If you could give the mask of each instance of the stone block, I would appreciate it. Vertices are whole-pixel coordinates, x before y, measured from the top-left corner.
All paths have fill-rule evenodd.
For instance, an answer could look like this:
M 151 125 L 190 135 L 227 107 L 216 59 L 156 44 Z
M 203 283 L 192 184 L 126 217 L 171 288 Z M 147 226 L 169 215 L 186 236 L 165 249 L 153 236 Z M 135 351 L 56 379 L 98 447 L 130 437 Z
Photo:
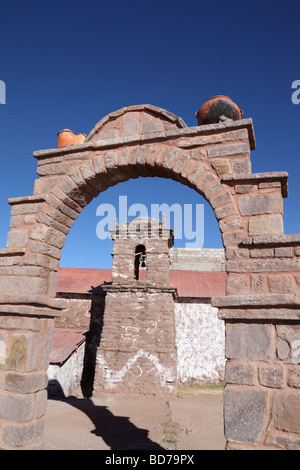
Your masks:
M 272 426 L 281 431 L 296 433 L 300 433 L 300 390 L 287 391 L 276 392 L 273 403 L 272 414 Z
M 260 217 L 249 220 L 249 235 L 253 236 L 258 235 L 279 234 L 283 234 L 283 217 L 279 214 L 277 215 Z
M 266 277 L 261 275 L 251 275 L 250 277 L 251 291 L 252 293 L 261 294 L 267 291 L 266 284 Z
M 221 145 L 217 145 L 207 150 L 208 156 L 208 157 L 212 157 L 230 155 L 234 155 L 244 153 L 249 153 L 250 151 L 249 144 L 245 143 L 236 143 L 238 144 Z
M 5 393 L 0 393 L 0 418 L 6 420 L 22 422 L 29 421 L 33 419 L 34 415 L 35 403 L 35 399 L 34 394 L 22 395 L 13 395 Z
M 268 392 L 264 390 L 260 390 L 253 388 L 238 387 L 229 385 L 225 387 L 224 396 L 224 418 L 225 434 L 228 441 L 247 444 L 259 444 L 266 428 L 268 416 L 267 415 L 267 402 Z
M 26 230 L 12 230 L 8 233 L 7 240 L 7 247 L 13 247 L 13 248 L 25 246 L 27 241 L 27 234 Z
M 268 325 L 251 323 L 247 324 L 229 324 L 226 325 L 226 358 L 242 358 L 267 360 L 272 355 L 272 326 Z
M 270 276 L 269 279 L 270 292 L 275 294 L 278 293 L 290 293 L 294 292 L 295 289 L 292 277 L 288 275 L 283 276 Z
M 115 152 L 111 151 L 109 151 L 105 153 L 104 157 L 106 165 L 106 168 L 112 169 L 110 168 L 115 168 L 117 163 L 116 156 Z
M 242 194 L 250 192 L 254 189 L 254 186 L 252 185 L 244 185 L 240 184 L 242 185 L 237 185 L 235 186 L 235 190 L 236 194 Z
M 250 174 L 251 172 L 251 163 L 250 159 L 241 159 L 243 160 L 238 160 L 234 161 L 233 166 L 232 174 L 235 176 L 243 174 Z
M 225 379 L 226 383 L 231 384 L 250 385 L 254 385 L 255 381 L 255 368 L 252 364 L 228 360 L 226 365 L 225 374 Z
M 216 170 L 219 177 L 220 177 L 231 172 L 231 168 L 229 164 L 228 160 L 222 159 L 216 159 L 212 161 L 212 165 L 215 170 Z
M 281 366 L 272 365 L 274 366 L 259 366 L 258 371 L 259 383 L 264 386 L 272 388 L 283 388 L 285 384 L 284 381 L 284 368 Z
M 298 365 L 296 365 L 288 367 L 288 370 L 287 383 L 289 387 L 298 388 L 300 388 L 300 361 Z
M 20 277 L 14 276 L 4 276 L 0 278 L 0 293 L 4 293 L 6 294 L 10 293 L 15 294 L 13 293 L 24 294 L 46 294 L 48 289 L 47 285 L 47 281 L 45 279 L 25 276 Z
M 281 199 L 280 195 L 276 194 L 269 195 L 260 195 L 244 196 L 240 198 L 240 205 L 241 211 L 243 215 L 257 215 L 270 213 L 277 212 L 281 212 Z
M 275 257 L 288 258 L 292 258 L 293 256 L 293 252 L 291 247 L 279 247 L 275 248 Z
M 40 358 L 39 355 L 39 346 L 38 335 L 33 333 L 25 333 L 18 335 L 16 334 L 12 336 L 10 348 L 7 355 L 6 362 L 6 368 L 12 371 L 14 370 L 19 371 L 28 372 L 32 371 L 37 370 L 37 365 Z
M 6 391 L 10 391 L 16 393 L 21 393 L 26 394 L 33 393 L 46 388 L 47 387 L 48 379 L 47 373 L 43 372 L 24 373 L 12 372 L 8 372 L 5 377 L 4 388 Z
M 253 258 L 273 258 L 274 256 L 274 249 L 270 248 L 260 248 L 262 249 L 256 248 L 252 248 L 249 252 L 250 257 Z
M 152 133 L 159 132 L 163 130 L 163 126 L 161 121 L 156 120 L 154 121 L 144 121 L 141 123 L 140 130 L 140 134 L 147 134 Z
M 128 113 L 124 116 L 123 131 L 123 136 L 126 137 L 130 136 L 134 136 L 138 134 L 139 114 L 140 113 L 136 113 L 130 112 L 132 113 Z
M 295 436 L 284 433 L 269 433 L 266 439 L 264 444 L 268 446 L 278 447 L 284 450 L 300 450 L 300 436 L 299 438 Z
M 30 442 L 38 438 L 42 438 L 44 430 L 44 422 L 36 420 L 28 424 L 21 424 L 23 425 L 12 423 L 4 423 L 2 429 L 2 439 L 4 444 L 8 445 L 12 447 L 21 447 L 30 444 Z
M 227 295 L 232 295 L 248 293 L 248 289 L 247 280 L 245 279 L 240 278 L 236 279 L 228 278 L 227 277 L 226 290 Z

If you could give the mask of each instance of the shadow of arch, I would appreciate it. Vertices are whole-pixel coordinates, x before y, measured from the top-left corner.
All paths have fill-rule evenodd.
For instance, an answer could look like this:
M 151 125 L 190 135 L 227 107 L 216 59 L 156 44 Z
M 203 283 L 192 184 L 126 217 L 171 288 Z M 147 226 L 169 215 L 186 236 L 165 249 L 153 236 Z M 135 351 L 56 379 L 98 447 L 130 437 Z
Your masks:
M 73 397 L 65 398 L 59 382 L 56 381 L 51 385 L 56 388 L 59 397 L 54 399 L 65 403 L 77 409 L 86 415 L 91 421 L 95 428 L 91 432 L 103 440 L 108 447 L 112 450 L 165 450 L 161 445 L 153 441 L 149 437 L 149 430 L 140 428 L 134 425 L 127 416 L 116 416 L 110 411 L 108 406 L 96 405 L 92 399 L 84 399 Z M 48 399 L 53 399 L 50 395 Z

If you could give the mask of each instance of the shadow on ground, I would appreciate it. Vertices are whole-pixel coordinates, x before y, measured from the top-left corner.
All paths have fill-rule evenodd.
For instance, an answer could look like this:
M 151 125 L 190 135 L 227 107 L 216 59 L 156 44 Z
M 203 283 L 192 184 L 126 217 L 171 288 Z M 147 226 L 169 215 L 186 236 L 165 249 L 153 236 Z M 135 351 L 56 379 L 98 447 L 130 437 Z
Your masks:
M 124 416 L 116 416 L 109 410 L 107 406 L 103 406 L 95 405 L 92 399 L 88 398 L 77 398 L 75 397 L 65 398 L 61 389 L 60 397 L 54 397 L 48 396 L 49 399 L 63 402 L 83 412 L 91 421 L 95 428 L 91 433 L 102 438 L 106 445 L 112 450 L 165 450 L 160 445 L 150 439 L 148 430 L 139 428 L 132 423 L 128 417 Z

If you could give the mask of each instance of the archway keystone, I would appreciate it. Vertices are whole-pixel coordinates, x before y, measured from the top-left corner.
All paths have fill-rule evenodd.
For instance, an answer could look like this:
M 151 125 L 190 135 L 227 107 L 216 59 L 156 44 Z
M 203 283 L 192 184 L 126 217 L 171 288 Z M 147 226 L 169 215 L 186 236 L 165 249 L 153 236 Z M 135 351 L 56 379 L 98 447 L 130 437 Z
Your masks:
M 140 105 L 121 109 L 102 119 L 90 133 L 83 144 L 34 152 L 38 165 L 33 196 L 9 199 L 11 218 L 6 247 L 0 250 L 0 447 L 4 449 L 41 449 L 43 434 L 43 418 L 46 408 L 46 377 L 54 318 L 67 306 L 56 295 L 61 250 L 76 219 L 93 198 L 106 189 L 122 181 L 141 176 L 157 176 L 171 178 L 194 189 L 209 202 L 218 221 L 225 249 L 227 279 L 226 296 L 213 299 L 213 305 L 219 308 L 219 316 L 226 322 L 226 353 L 227 359 L 224 416 L 227 447 L 242 449 L 300 448 L 299 422 L 300 418 L 300 367 L 295 350 L 295 341 L 300 339 L 300 234 L 284 235 L 282 198 L 287 197 L 287 172 L 251 173 L 250 151 L 256 148 L 251 118 L 188 128 L 180 117 L 154 106 Z

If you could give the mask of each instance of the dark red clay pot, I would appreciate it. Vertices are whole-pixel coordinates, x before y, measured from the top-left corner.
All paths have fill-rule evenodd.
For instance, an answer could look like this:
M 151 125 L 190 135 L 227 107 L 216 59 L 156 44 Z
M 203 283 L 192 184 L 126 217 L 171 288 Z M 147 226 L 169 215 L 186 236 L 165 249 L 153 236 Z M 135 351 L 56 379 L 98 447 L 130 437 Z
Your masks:
M 237 120 L 241 119 L 243 112 L 229 97 L 222 95 L 218 95 L 211 98 L 206 102 L 202 106 L 196 114 L 199 126 L 205 124 L 218 123 L 221 116 L 224 116 L 228 118 L 233 120 Z

